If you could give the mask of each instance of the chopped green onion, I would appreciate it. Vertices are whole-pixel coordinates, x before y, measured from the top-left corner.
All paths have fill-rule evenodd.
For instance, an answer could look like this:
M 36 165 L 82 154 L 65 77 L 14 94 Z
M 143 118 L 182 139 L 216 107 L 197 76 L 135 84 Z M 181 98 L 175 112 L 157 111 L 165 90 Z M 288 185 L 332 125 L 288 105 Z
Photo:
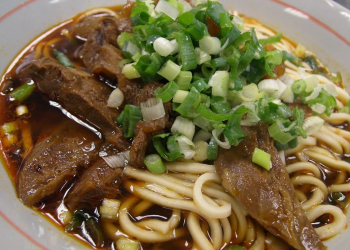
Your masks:
M 171 54 L 175 51 L 176 47 L 172 42 L 167 39 L 162 37 L 159 37 L 154 41 L 153 46 L 155 51 L 158 52 L 161 56 L 166 57 Z
M 193 137 L 195 132 L 195 126 L 192 121 L 181 116 L 177 116 L 171 128 L 171 132 L 173 135 L 180 134 L 184 135 L 188 138 L 192 140 Z
M 216 37 L 206 36 L 199 40 L 199 47 L 204 51 L 208 53 L 208 54 L 215 55 L 219 54 L 221 50 L 221 41 Z
M 183 135 L 178 135 L 180 136 L 177 136 L 175 140 L 176 140 L 179 150 L 183 155 L 183 158 L 187 160 L 188 160 L 192 159 L 195 154 L 195 147 L 194 143 L 190 139 Z
M 292 86 L 292 90 L 294 94 L 300 94 L 306 90 L 306 82 L 304 80 L 300 79 L 300 80 L 295 81 Z
M 28 81 L 18 87 L 11 92 L 9 94 L 11 102 L 12 101 L 22 102 L 26 100 L 33 92 L 35 88 L 35 85 L 33 80 L 28 80 Z
M 118 88 L 117 88 L 113 90 L 109 96 L 109 97 L 107 101 L 107 106 L 109 107 L 116 108 L 120 106 L 123 103 L 124 99 L 124 95 L 122 91 Z
M 122 72 L 125 76 L 125 77 L 129 79 L 133 79 L 140 78 L 141 76 L 137 70 L 134 66 L 135 64 L 133 63 L 129 63 L 131 64 L 125 64 L 122 70 Z
M 124 109 L 116 119 L 117 124 L 122 125 L 123 124 L 124 116 Z
M 175 80 L 179 87 L 179 90 L 188 90 L 191 82 L 192 80 L 192 72 L 190 71 L 181 71 Z
M 215 74 L 213 74 L 208 83 L 212 88 L 212 95 L 215 96 L 221 96 L 225 98 L 227 98 L 227 94 L 229 82 L 229 73 L 226 71 L 216 71 Z
M 161 98 L 150 98 L 145 102 L 140 103 L 141 113 L 142 111 L 142 116 L 144 121 L 148 121 L 155 120 L 161 118 L 165 116 L 165 112 L 163 102 Z
M 194 160 L 197 162 L 202 162 L 208 159 L 207 153 L 208 149 L 208 143 L 204 141 L 196 141 L 195 143 L 194 141 L 195 149 L 195 153 L 193 157 L 193 161 Z
M 259 39 L 259 42 L 264 46 L 268 44 L 271 44 L 280 42 L 282 38 L 282 34 L 280 33 L 276 34 L 275 36 L 271 36 L 267 38 L 261 39 Z
M 170 82 L 163 86 L 164 87 L 158 88 L 154 91 L 154 95 L 159 98 L 162 99 L 163 102 L 167 102 L 171 100 L 177 92 L 179 87 L 174 81 L 170 81 Z
M 159 174 L 163 173 L 166 171 L 166 167 L 160 156 L 157 154 L 148 154 L 144 159 L 144 163 L 149 171 L 152 173 Z
M 201 100 L 201 95 L 193 88 L 192 88 L 188 95 L 185 98 L 181 104 L 174 110 L 176 111 L 181 115 L 185 117 L 187 117 L 188 114 L 191 110 L 191 108 L 196 108 L 199 104 Z
M 197 109 L 198 114 L 205 119 L 209 121 L 215 122 L 228 120 L 230 118 L 231 114 L 218 114 L 214 112 L 204 105 L 202 104 L 200 104 Z
M 202 65 L 202 64 L 211 60 L 211 56 L 206 52 L 200 48 L 199 47 L 195 48 L 195 50 L 196 60 L 198 65 Z
M 125 138 L 130 138 L 134 137 L 134 131 L 136 126 L 138 122 L 142 120 L 142 116 L 141 109 L 138 107 L 133 105 L 127 104 L 124 109 L 124 114 L 122 128 L 123 134 Z
M 136 45 L 131 41 L 126 41 L 123 46 L 122 51 L 122 52 L 126 59 L 132 59 L 132 57 L 136 54 L 140 54 L 141 52 L 137 45 Z
M 125 42 L 129 41 L 133 41 L 134 39 L 134 35 L 132 33 L 122 32 L 117 38 L 117 43 L 120 49 L 123 49 L 124 45 Z
M 170 134 L 161 134 L 157 135 L 152 138 L 153 144 L 156 150 L 161 157 L 167 161 L 174 161 L 179 158 L 183 157 L 183 155 L 179 150 L 179 149 L 175 140 L 175 136 L 171 136 L 169 137 Z M 164 139 L 167 139 L 166 141 L 167 149 L 165 148 L 164 143 Z
M 189 93 L 189 91 L 182 90 L 178 90 L 175 94 L 173 98 L 173 103 L 182 103 L 188 95 Z
M 55 49 L 52 49 L 52 51 L 56 58 L 63 66 L 68 67 L 74 68 L 74 66 L 67 56 L 63 53 Z
M 175 79 L 181 71 L 181 66 L 177 65 L 177 64 L 170 60 L 168 60 L 157 73 L 162 76 L 169 81 L 171 81 Z
M 228 140 L 230 145 L 237 146 L 242 139 L 247 136 L 247 133 L 242 129 L 241 125 L 241 121 L 244 115 L 251 110 L 243 106 L 240 106 L 240 107 L 236 109 L 230 117 L 223 132 L 223 133 Z
M 271 155 L 262 150 L 258 148 L 255 148 L 252 157 L 252 162 L 259 165 L 260 166 L 264 168 L 269 171 L 271 168 Z
M 208 160 L 216 160 L 218 156 L 218 145 L 214 137 L 212 136 L 209 142 L 207 150 L 207 156 Z
M 194 70 L 197 66 L 196 56 L 193 44 L 191 38 L 187 33 L 178 32 L 174 34 L 177 42 L 179 46 L 179 50 L 181 58 L 182 66 L 182 70 L 186 71 L 189 70 Z
M 269 126 L 268 130 L 271 137 L 276 141 L 283 145 L 287 144 L 291 141 L 296 137 L 295 135 L 291 135 L 290 133 L 285 131 L 285 128 L 283 124 L 278 120 L 276 122 Z
M 307 118 L 306 118 L 303 124 L 303 128 L 308 136 L 311 135 L 312 135 L 316 132 L 323 126 L 324 122 L 324 120 L 317 116 L 311 116 Z
M 180 13 L 180 11 L 175 7 L 168 2 L 164 0 L 160 0 L 156 6 L 155 9 L 156 12 L 161 12 L 172 18 L 173 20 L 177 20 L 176 19 Z

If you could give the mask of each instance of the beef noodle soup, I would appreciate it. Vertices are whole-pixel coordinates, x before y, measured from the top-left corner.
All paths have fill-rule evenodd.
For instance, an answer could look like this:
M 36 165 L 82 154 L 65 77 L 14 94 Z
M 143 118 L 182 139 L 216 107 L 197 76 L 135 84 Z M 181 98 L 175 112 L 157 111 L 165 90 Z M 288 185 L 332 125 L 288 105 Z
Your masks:
M 350 134 L 348 124 L 350 120 L 349 95 L 344 89 L 340 74 L 331 73 L 318 59 L 301 44 L 297 45 L 257 21 L 226 10 L 217 1 L 192 6 L 184 1 L 160 1 L 156 3 L 138 1 L 112 8 L 100 8 L 89 10 L 50 30 L 25 49 L 17 63 L 4 74 L 1 83 L 1 146 L 7 169 L 22 203 L 42 213 L 68 233 L 97 249 L 223 249 L 228 250 L 251 249 L 325 249 L 324 241 L 341 233 L 346 227 L 345 211 L 348 201 L 350 163 L 346 160 L 350 150 Z

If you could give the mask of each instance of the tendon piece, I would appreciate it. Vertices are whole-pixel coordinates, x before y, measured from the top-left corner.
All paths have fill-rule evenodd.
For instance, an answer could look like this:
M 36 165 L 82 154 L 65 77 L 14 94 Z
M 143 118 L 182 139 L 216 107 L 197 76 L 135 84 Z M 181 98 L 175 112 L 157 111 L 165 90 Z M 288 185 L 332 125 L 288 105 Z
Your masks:
M 90 77 L 85 77 L 77 75 L 74 70 L 65 67 L 53 59 L 49 58 L 43 58 L 34 62 L 23 70 L 26 74 L 33 78 L 39 90 L 47 94 L 50 100 L 58 102 L 65 109 L 69 112 L 95 128 L 104 136 L 107 141 L 114 144 L 121 151 L 125 151 L 131 144 L 125 139 L 124 139 L 120 128 L 116 126 L 115 120 L 118 115 L 119 110 L 106 107 L 108 98 L 112 90 L 105 84 Z
M 75 176 L 86 169 L 91 161 L 95 160 L 98 155 L 97 149 L 102 142 L 95 135 L 92 139 L 87 130 L 72 121 L 68 121 L 58 125 L 56 129 L 52 131 L 51 135 L 47 137 L 35 145 L 31 154 L 26 160 L 19 173 L 18 186 L 18 196 L 23 203 L 28 206 L 32 206 L 36 203 L 57 193 L 65 186 L 72 182 Z
M 83 61 L 86 67 L 92 72 L 96 74 L 100 74 L 102 73 L 112 78 L 116 78 L 118 76 L 122 74 L 122 68 L 119 67 L 119 64 L 124 58 L 121 52 L 117 47 L 117 38 L 121 31 L 118 28 L 119 23 L 116 18 L 102 18 L 100 24 L 94 31 L 90 33 L 83 47 L 81 54 Z
M 238 146 L 220 150 L 218 159 L 214 162 L 216 170 L 223 181 L 223 185 L 243 206 L 251 216 L 255 219 L 266 229 L 276 236 L 281 238 L 294 248 L 298 250 L 321 250 L 326 249 L 316 233 L 302 208 L 300 203 L 295 194 L 294 188 L 290 181 L 285 167 L 267 131 L 268 126 L 264 123 L 260 123 L 254 127 L 248 127 L 244 128 L 248 135 Z M 268 171 L 257 165 L 252 162 L 252 155 L 255 148 L 259 148 L 271 155 L 272 169 Z
M 98 207 L 102 202 L 104 198 L 110 199 L 117 198 L 120 193 L 120 187 L 123 183 L 122 174 L 122 168 L 112 168 L 102 159 L 101 159 L 95 163 L 95 164 L 85 171 L 73 187 L 68 193 L 65 199 L 66 204 L 70 211 L 75 211 L 81 209 L 89 208 L 94 207 Z

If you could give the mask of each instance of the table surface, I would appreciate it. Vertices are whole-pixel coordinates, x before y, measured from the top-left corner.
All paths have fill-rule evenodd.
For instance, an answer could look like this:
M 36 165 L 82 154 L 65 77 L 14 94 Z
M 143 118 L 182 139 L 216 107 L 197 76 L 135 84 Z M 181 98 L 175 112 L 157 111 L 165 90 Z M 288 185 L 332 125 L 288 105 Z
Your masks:
M 350 9 L 350 0 L 333 0 L 336 2 L 340 4 L 349 9 Z

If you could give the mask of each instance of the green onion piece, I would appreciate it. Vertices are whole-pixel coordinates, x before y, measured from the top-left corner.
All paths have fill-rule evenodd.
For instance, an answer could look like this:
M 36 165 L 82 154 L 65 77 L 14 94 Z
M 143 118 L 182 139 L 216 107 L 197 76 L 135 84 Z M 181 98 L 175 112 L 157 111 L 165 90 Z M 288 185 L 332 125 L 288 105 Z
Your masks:
M 84 231 L 88 232 L 89 238 L 93 240 L 95 246 L 97 247 L 101 247 L 103 244 L 103 239 L 104 239 L 102 231 L 99 225 L 95 219 L 91 217 L 87 219 L 84 224 L 85 229 Z
M 193 88 L 192 88 L 189 93 L 180 105 L 174 110 L 177 112 L 181 115 L 185 117 L 187 117 L 188 113 L 190 112 L 192 107 L 195 108 L 198 106 L 201 100 L 201 96 L 198 92 L 198 91 Z
M 214 137 L 212 136 L 209 142 L 207 150 L 207 156 L 208 160 L 216 160 L 218 156 L 218 145 Z
M 293 119 L 296 124 L 296 129 L 298 130 L 298 134 L 304 138 L 304 139 L 307 138 L 308 135 L 303 126 L 304 122 L 304 111 L 302 109 L 294 108 L 293 111 Z
M 169 81 L 171 81 L 175 79 L 177 77 L 181 70 L 181 66 L 177 65 L 177 64 L 170 60 L 168 60 L 157 73 Z
M 144 163 L 149 171 L 152 173 L 159 174 L 163 173 L 166 171 L 166 167 L 160 156 L 157 154 L 149 154 L 151 155 L 147 155 L 144 159 Z
M 63 66 L 68 67 L 74 68 L 74 66 L 67 56 L 63 53 L 55 49 L 52 49 L 52 52 L 56 58 Z
M 211 55 L 210 55 L 206 52 L 200 48 L 198 46 L 196 49 L 195 47 L 195 52 L 197 64 L 200 65 L 211 60 Z
M 276 122 L 269 126 L 268 130 L 271 137 L 276 141 L 283 145 L 287 144 L 295 138 L 297 136 L 291 135 L 291 133 L 283 131 L 285 130 L 285 129 L 284 125 L 278 119 Z
M 282 63 L 282 55 L 281 51 L 277 50 L 272 50 L 274 51 L 270 51 L 266 52 L 265 58 L 265 62 L 269 64 L 278 65 Z
M 259 43 L 264 46 L 268 44 L 271 44 L 280 42 L 282 38 L 282 33 L 279 33 L 274 36 L 268 37 L 269 38 L 259 39 Z
M 188 138 L 192 140 L 193 137 L 195 132 L 195 126 L 192 121 L 181 116 L 177 116 L 171 128 L 171 132 L 173 135 L 180 134 L 184 135 Z
M 197 113 L 198 112 L 200 116 L 209 121 L 214 122 L 219 122 L 227 120 L 231 117 L 231 114 L 218 114 L 209 109 L 210 108 L 204 105 L 205 104 L 200 104 L 197 109 Z
M 137 40 L 143 42 L 147 41 L 148 37 L 148 31 L 147 26 L 139 25 L 141 26 L 134 26 L 132 29 L 133 35 L 136 41 Z M 128 32 L 127 34 L 129 34 Z M 120 48 L 122 48 L 121 46 Z
M 216 55 L 220 53 L 221 49 L 221 41 L 216 37 L 208 36 L 204 36 L 199 42 L 199 47 L 203 50 L 209 54 L 214 55 Z
M 162 87 L 161 88 L 157 88 L 154 92 L 155 97 L 161 98 L 163 102 L 167 102 L 171 100 L 174 96 L 178 90 L 179 88 L 179 87 L 174 81 L 170 81 L 170 82 L 166 84 Z
M 216 113 L 221 114 L 227 114 L 231 111 L 231 107 L 229 103 L 222 97 L 218 96 L 214 97 L 213 96 L 210 100 L 210 106 L 212 110 Z
M 116 121 L 118 125 L 122 125 L 123 124 L 124 116 L 124 109 L 116 119 Z
M 186 29 L 187 33 L 190 34 L 191 38 L 196 41 L 198 41 L 202 39 L 205 36 L 209 35 L 208 29 L 206 25 L 205 24 L 201 22 L 196 19 L 194 19 L 192 24 Z
M 191 38 L 187 33 L 177 32 L 175 35 L 176 40 L 179 46 L 179 50 L 181 58 L 182 66 L 182 70 L 185 71 L 192 70 L 196 69 L 197 65 L 196 56 L 193 44 Z
M 258 148 L 255 148 L 252 157 L 252 162 L 264 168 L 269 171 L 271 168 L 271 155 L 262 150 Z
M 282 53 L 283 61 L 286 61 L 287 60 L 297 66 L 301 66 L 302 60 L 300 58 L 296 57 L 288 52 L 286 51 L 281 51 Z
M 32 94 L 35 88 L 35 85 L 33 80 L 28 80 L 28 81 L 18 87 L 11 92 L 10 91 L 9 96 L 12 98 L 9 100 L 14 101 L 22 102 L 24 101 Z
M 178 85 L 180 90 L 188 90 L 191 82 L 192 80 L 192 72 L 190 71 L 181 71 L 175 80 Z
M 179 158 L 183 157 L 176 143 L 175 136 L 170 136 L 169 138 L 169 133 L 165 134 L 161 134 L 157 135 L 152 138 L 153 144 L 156 150 L 161 157 L 167 161 L 174 161 Z M 164 141 L 167 137 L 168 138 L 166 142 L 167 148 L 166 150 Z
M 201 67 L 201 71 L 204 77 L 208 79 L 215 73 L 216 69 L 216 67 L 214 67 L 210 61 L 206 61 L 208 62 L 203 63 Z
M 295 81 L 292 85 L 292 89 L 293 93 L 297 95 L 303 93 L 305 91 L 306 87 L 306 82 L 303 80 L 302 79 Z
M 82 211 L 83 210 L 77 210 L 79 211 L 75 211 L 73 215 L 72 221 L 65 227 L 65 231 L 68 232 L 75 232 L 80 228 L 82 224 L 88 217 L 89 216 Z
M 141 53 L 141 50 L 131 41 L 126 41 L 123 46 L 122 52 L 126 59 L 132 59 L 133 56 L 138 53 Z
M 147 38 L 146 44 L 144 48 L 146 52 L 153 53 L 151 52 L 157 51 L 160 55 L 161 53 L 155 49 L 155 45 L 154 42 L 159 38 L 161 38 L 161 36 L 157 34 L 158 35 L 152 35 Z M 168 56 L 170 53 L 166 55 L 161 55 L 164 56 Z
M 133 24 L 135 26 L 147 24 L 150 17 L 149 13 L 149 9 L 147 5 L 144 1 L 138 0 L 136 0 L 135 6 L 133 8 L 130 15 L 130 20 Z
M 251 110 L 243 106 L 240 106 L 240 107 L 236 109 L 230 117 L 223 132 L 223 133 L 229 141 L 230 145 L 237 146 L 242 139 L 247 136 L 247 133 L 242 129 L 241 125 L 241 121 L 243 117 L 247 112 L 251 112 Z
M 308 64 L 310 64 L 308 65 L 312 68 L 310 69 L 317 70 L 319 67 L 315 57 L 313 56 L 304 56 L 302 60 Z
M 122 70 L 122 72 L 125 76 L 125 77 L 129 79 L 133 79 L 140 78 L 141 76 L 137 69 L 136 70 L 135 63 L 131 63 L 129 64 L 125 64 Z
M 236 73 L 240 58 L 241 58 L 241 54 L 240 51 L 233 46 L 231 45 L 224 49 L 224 51 L 220 54 L 222 58 L 224 58 L 226 61 L 231 67 L 231 75 L 237 75 L 237 73 Z
M 225 98 L 226 100 L 229 84 L 229 73 L 226 71 L 216 71 L 214 75 L 213 74 L 208 83 L 212 88 L 212 96 L 221 96 Z
M 231 16 L 228 12 L 224 12 L 219 14 L 220 23 L 221 33 L 222 36 L 226 36 L 227 34 L 231 29 L 234 26 L 232 22 Z
M 221 3 L 214 1 L 208 1 L 207 14 L 217 25 L 220 25 L 220 14 L 223 13 L 227 13 L 227 12 Z
M 124 113 L 122 129 L 124 137 L 126 138 L 130 138 L 134 137 L 134 131 L 136 126 L 138 122 L 142 120 L 142 113 L 140 108 L 136 106 L 128 104 L 127 104 L 124 109 Z
M 172 104 L 178 103 L 179 103 L 179 104 L 183 102 L 188 95 L 189 93 L 189 91 L 183 90 L 178 90 L 175 94 L 172 101 L 174 103 Z
M 207 91 L 210 87 L 205 81 L 204 79 L 202 79 L 194 81 L 191 85 L 193 87 L 199 92 L 201 92 L 199 93 L 203 92 Z
M 123 32 L 118 36 L 117 41 L 117 43 L 120 49 L 122 49 L 124 47 L 124 43 L 127 41 L 133 41 L 134 39 L 134 35 L 131 33 Z
M 223 57 L 220 57 L 216 58 L 212 60 L 211 61 L 211 65 L 212 63 L 213 67 L 217 68 L 221 67 L 225 67 L 227 64 L 226 59 L 222 58 Z

